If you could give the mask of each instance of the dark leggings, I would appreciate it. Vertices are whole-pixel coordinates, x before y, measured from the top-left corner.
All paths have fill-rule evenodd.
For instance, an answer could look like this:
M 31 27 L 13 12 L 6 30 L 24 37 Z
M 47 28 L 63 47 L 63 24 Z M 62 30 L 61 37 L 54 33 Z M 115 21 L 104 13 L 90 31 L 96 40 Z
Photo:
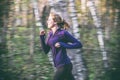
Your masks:
M 72 64 L 67 64 L 58 68 L 57 69 L 56 74 L 55 72 L 54 80 L 75 80 L 75 79 L 72 73 Z

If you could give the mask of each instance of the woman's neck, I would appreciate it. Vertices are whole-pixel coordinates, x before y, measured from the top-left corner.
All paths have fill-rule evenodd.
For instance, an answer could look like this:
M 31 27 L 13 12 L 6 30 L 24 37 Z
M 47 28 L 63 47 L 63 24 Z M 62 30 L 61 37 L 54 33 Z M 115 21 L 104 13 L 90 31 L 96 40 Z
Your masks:
M 59 28 L 56 24 L 55 26 L 51 28 L 51 29 L 53 33 L 53 36 L 57 30 Z

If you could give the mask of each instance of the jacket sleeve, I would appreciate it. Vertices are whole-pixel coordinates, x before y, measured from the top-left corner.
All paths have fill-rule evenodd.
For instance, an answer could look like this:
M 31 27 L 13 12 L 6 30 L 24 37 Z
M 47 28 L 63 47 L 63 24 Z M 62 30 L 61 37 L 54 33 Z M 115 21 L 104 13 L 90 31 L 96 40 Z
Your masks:
M 62 48 L 63 47 L 69 49 L 73 49 L 82 48 L 82 45 L 80 41 L 79 41 L 75 38 L 69 33 L 66 31 L 65 31 L 64 35 L 67 42 L 68 43 L 60 42 L 59 42 Z
M 45 35 L 40 35 L 40 39 L 42 48 L 45 54 L 46 54 L 50 51 L 50 47 L 45 41 Z

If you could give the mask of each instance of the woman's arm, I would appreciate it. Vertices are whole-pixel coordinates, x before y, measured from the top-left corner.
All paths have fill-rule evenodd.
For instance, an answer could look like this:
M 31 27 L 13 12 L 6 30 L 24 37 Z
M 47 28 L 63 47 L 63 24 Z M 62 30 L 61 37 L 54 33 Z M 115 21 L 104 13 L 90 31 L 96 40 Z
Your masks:
M 82 48 L 82 45 L 80 41 L 79 41 L 75 38 L 69 33 L 66 31 L 65 30 L 64 36 L 65 34 L 65 38 L 67 42 L 70 42 L 70 45 L 69 43 L 59 42 L 61 47 L 62 47 L 70 49 Z
M 50 45 L 49 47 L 47 43 L 46 45 L 45 39 L 45 35 L 40 35 L 40 39 L 42 48 L 45 54 L 47 54 L 50 50 Z

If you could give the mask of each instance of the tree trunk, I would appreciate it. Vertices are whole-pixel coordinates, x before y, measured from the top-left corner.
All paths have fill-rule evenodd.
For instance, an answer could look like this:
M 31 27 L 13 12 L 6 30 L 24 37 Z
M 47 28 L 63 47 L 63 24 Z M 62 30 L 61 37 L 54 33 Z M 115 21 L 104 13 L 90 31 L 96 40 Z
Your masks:
M 87 0 L 80 0 L 81 2 L 81 20 L 80 20 L 82 25 L 87 25 L 88 24 L 87 11 L 87 4 L 86 6 Z
M 21 13 L 22 17 L 21 15 L 22 26 L 26 26 L 27 24 L 27 13 L 28 9 L 27 4 L 28 6 L 28 1 L 26 0 L 25 1 L 23 0 L 21 3 Z
M 40 30 L 44 29 L 43 28 L 43 26 L 41 22 L 40 14 L 38 6 L 37 0 L 31 0 L 33 8 L 33 12 L 35 17 L 35 26 L 39 27 Z
M 76 53 L 71 55 L 75 55 L 72 57 L 74 57 L 73 61 L 76 63 L 74 63 L 76 70 L 75 74 L 76 72 L 76 79 L 79 80 L 86 80 L 87 78 L 87 76 L 86 71 L 87 71 L 85 66 L 84 63 L 83 59 L 82 54 L 80 51 L 80 49 L 76 49 L 78 50 L 74 50 L 74 53 Z M 69 4 L 70 2 L 69 7 L 71 16 L 73 29 L 73 34 L 75 37 L 75 39 L 76 37 L 79 41 L 80 39 L 79 27 L 78 29 L 79 25 L 78 21 L 77 12 L 75 6 L 75 1 L 73 0 L 69 0 Z
M 111 22 L 110 11 L 110 5 L 109 7 L 110 3 L 110 2 L 106 0 L 105 4 L 106 3 L 105 5 L 106 7 L 105 17 L 104 15 L 105 19 L 104 17 L 105 22 L 104 20 L 105 30 L 105 38 L 107 41 L 110 40 L 110 32 L 112 24 Z
M 20 7 L 20 2 L 22 1 L 18 0 L 14 0 L 15 5 L 15 9 L 16 21 L 15 19 L 16 23 L 15 21 L 15 26 L 20 26 L 22 24 L 21 17 L 20 12 L 21 14 Z
M 114 27 L 117 28 L 119 22 L 119 18 L 118 20 L 119 16 L 119 12 L 120 10 L 119 9 L 115 9 L 115 13 L 114 22 Z
M 30 29 L 31 34 L 30 37 L 30 59 L 33 59 L 34 51 L 34 46 L 35 34 L 36 26 L 37 26 L 41 25 L 39 23 L 39 15 L 38 11 L 37 2 L 34 0 L 31 1 L 31 2 L 33 5 L 32 4 L 33 8 L 33 13 L 32 17 L 34 14 L 35 18 L 33 16 L 32 19 L 32 23 Z M 35 24 L 36 21 L 36 25 L 33 24 Z M 35 19 L 35 22 L 34 21 Z
M 98 13 L 97 13 L 95 5 L 93 0 L 89 0 L 87 4 L 93 18 L 94 23 L 97 29 L 97 36 L 99 44 L 102 54 L 103 58 L 104 68 L 108 68 L 108 64 L 107 53 L 104 46 L 103 34 L 101 26 L 101 21 L 99 17 L 98 18 Z

